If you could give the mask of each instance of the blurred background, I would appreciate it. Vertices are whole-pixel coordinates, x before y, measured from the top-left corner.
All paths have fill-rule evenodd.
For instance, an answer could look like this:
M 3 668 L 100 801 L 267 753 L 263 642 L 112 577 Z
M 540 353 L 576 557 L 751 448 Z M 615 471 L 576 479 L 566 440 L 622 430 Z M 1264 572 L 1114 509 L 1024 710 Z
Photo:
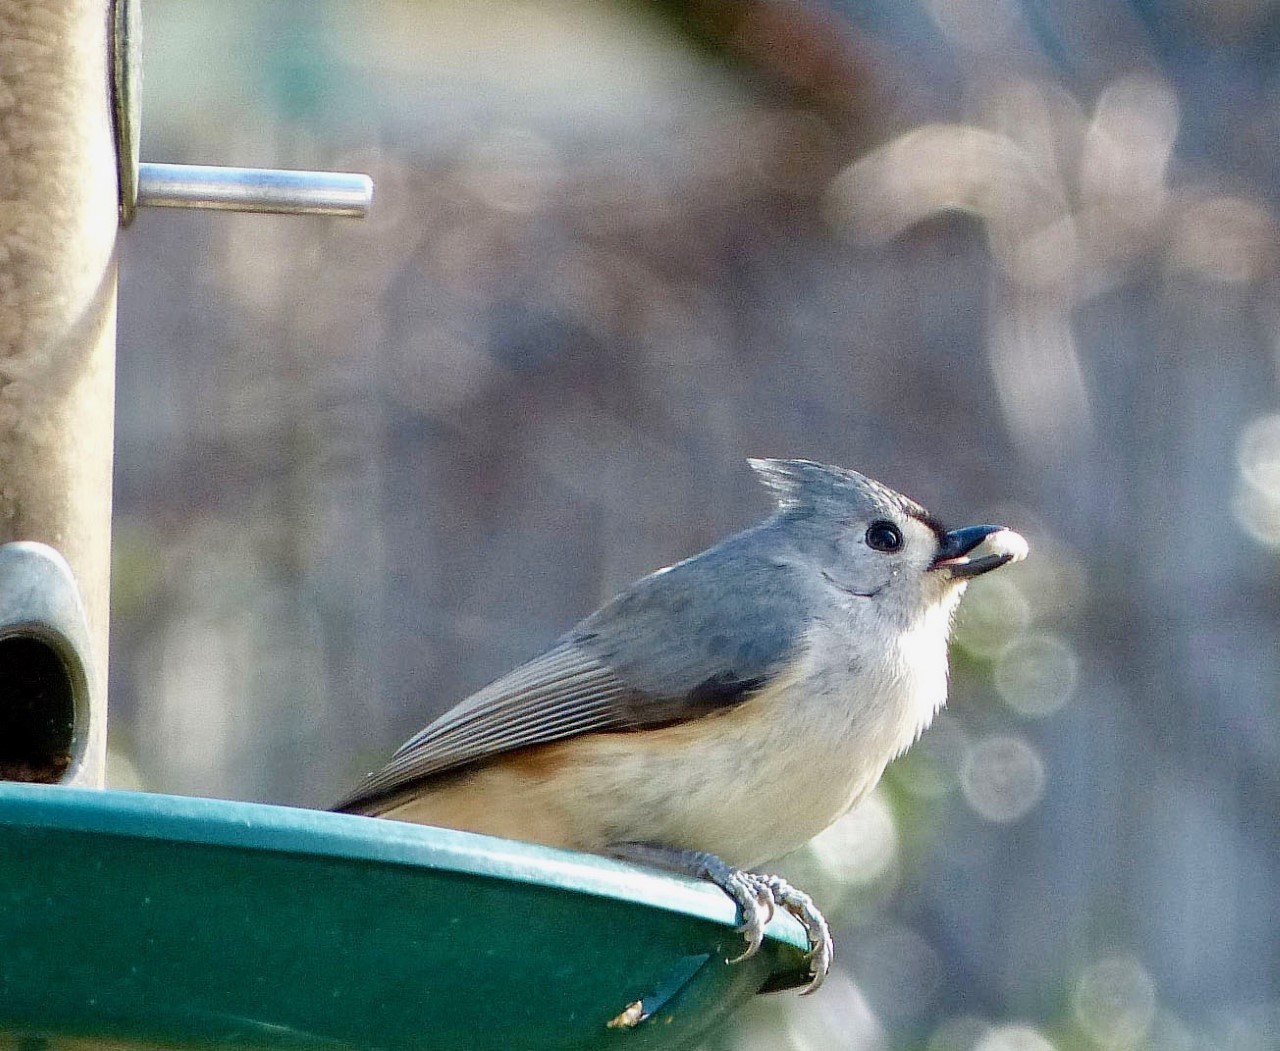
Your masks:
M 939 1051 L 1280 1049 L 1280 562 L 1280 414 L 1276 218 L 1280 145 L 1280 9 L 1265 0 L 238 0 L 147 0 L 143 155 L 150 160 L 368 170 L 378 190 L 367 222 L 145 211 L 123 239 L 113 625 L 111 782 L 126 787 L 313 806 L 328 805 L 428 719 L 538 650 L 633 578 L 700 549 L 768 511 L 745 457 L 800 456 L 854 467 L 905 491 L 949 522 L 1003 521 L 1029 536 L 1033 558 L 971 586 L 956 633 L 951 706 L 865 805 L 783 866 L 836 921 L 838 970 L 816 998 L 762 997 L 710 1046 L 720 1051 L 832 1048 Z

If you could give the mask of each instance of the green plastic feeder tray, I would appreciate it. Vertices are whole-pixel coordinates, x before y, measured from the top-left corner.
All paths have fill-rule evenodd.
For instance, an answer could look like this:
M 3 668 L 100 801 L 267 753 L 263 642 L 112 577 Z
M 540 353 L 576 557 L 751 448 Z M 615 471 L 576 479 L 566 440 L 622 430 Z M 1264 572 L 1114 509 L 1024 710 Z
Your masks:
M 604 859 L 471 834 L 301 809 L 159 795 L 2 783 L 0 787 L 0 1036 L 100 1039 L 117 1046 L 400 1049 L 533 1049 L 674 1047 L 689 1043 L 756 991 L 795 987 L 808 981 L 804 933 L 792 918 L 779 915 L 757 957 L 728 965 L 743 947 L 733 906 L 718 888 Z

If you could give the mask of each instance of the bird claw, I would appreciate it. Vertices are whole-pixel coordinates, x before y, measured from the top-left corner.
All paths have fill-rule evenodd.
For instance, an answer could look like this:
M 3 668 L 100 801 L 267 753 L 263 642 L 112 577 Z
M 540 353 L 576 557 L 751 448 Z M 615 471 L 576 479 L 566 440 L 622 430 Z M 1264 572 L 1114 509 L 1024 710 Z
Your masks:
M 828 924 L 809 896 L 780 877 L 730 870 L 724 881 L 709 875 L 738 905 L 744 921 L 736 929 L 743 934 L 748 946 L 743 952 L 728 962 L 737 963 L 750 957 L 758 951 L 763 941 L 765 929 L 779 908 L 796 918 L 804 929 L 809 942 L 810 982 L 801 995 L 809 995 L 823 984 L 833 960 L 833 943 Z
M 808 995 L 817 990 L 823 983 L 830 969 L 834 956 L 834 947 L 828 923 L 809 896 L 777 876 L 765 876 L 760 878 L 767 882 L 775 903 L 798 920 L 805 931 L 809 942 L 809 960 L 811 980 L 800 995 Z
M 738 906 L 743 921 L 734 929 L 744 935 L 747 945 L 743 952 L 727 962 L 737 963 L 754 955 L 762 945 L 766 928 L 773 918 L 776 906 L 773 895 L 754 874 L 726 867 L 722 880 L 719 872 L 708 875 Z
M 766 928 L 779 908 L 797 919 L 808 937 L 810 982 L 801 993 L 806 995 L 816 991 L 823 983 L 830 969 L 833 958 L 833 944 L 828 924 L 810 897 L 778 876 L 759 874 L 736 869 L 715 855 L 704 852 L 673 850 L 647 844 L 624 843 L 612 845 L 614 854 L 644 863 L 655 864 L 713 882 L 724 891 L 737 906 L 742 919 L 736 930 L 744 936 L 746 947 L 742 953 L 727 962 L 734 964 L 755 956 L 763 943 Z

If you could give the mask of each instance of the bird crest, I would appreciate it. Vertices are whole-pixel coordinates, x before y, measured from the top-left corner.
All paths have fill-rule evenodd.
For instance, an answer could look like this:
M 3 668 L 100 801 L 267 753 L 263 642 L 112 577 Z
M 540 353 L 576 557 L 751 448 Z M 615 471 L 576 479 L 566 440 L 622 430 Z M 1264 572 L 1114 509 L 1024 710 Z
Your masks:
M 928 513 L 915 501 L 856 471 L 800 459 L 751 458 L 747 462 L 774 497 L 782 510 L 803 509 L 816 510 L 845 507 L 852 503 L 870 502 L 896 508 L 909 517 L 928 519 Z

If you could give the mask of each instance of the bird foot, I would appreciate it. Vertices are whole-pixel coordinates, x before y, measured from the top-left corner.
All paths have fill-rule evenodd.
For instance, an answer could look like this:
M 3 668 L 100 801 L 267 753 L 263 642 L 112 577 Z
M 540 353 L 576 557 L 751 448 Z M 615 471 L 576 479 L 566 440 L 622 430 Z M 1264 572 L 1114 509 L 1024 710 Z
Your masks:
M 673 849 L 642 843 L 621 843 L 610 846 L 610 852 L 619 857 L 707 880 L 721 888 L 737 904 L 742 920 L 737 929 L 747 942 L 744 952 L 728 961 L 735 964 L 754 955 L 763 943 L 765 929 L 777 910 L 781 909 L 795 917 L 804 929 L 809 941 L 809 963 L 811 980 L 801 995 L 811 994 L 823 984 L 833 960 L 833 944 L 828 924 L 809 896 L 777 876 L 753 873 L 734 868 L 717 856 L 706 852 Z

